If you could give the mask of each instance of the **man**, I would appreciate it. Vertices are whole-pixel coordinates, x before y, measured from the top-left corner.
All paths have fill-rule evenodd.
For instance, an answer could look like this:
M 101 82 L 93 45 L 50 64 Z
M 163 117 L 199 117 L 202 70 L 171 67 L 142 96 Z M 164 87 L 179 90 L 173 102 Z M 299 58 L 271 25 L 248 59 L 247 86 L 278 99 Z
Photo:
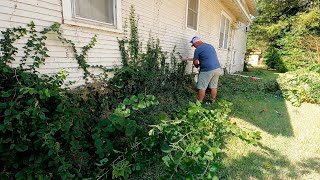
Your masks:
M 194 53 L 193 62 L 196 68 L 200 66 L 200 72 L 198 76 L 197 89 L 198 87 L 198 97 L 200 102 L 202 103 L 204 99 L 206 91 L 208 87 L 211 89 L 211 95 L 212 101 L 213 103 L 216 99 L 217 93 L 217 89 L 219 77 L 221 74 L 220 64 L 214 47 L 212 45 L 202 42 L 198 36 L 194 36 L 190 42 L 196 49 Z

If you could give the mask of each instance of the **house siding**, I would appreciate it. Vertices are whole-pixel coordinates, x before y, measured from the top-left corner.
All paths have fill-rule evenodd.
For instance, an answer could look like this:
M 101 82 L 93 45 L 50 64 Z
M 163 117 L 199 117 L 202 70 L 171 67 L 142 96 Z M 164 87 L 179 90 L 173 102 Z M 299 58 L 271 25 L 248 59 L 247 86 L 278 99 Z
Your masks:
M 236 27 L 234 41 L 233 51 L 235 51 L 235 53 L 233 56 L 231 61 L 230 72 L 238 72 L 243 71 L 244 61 L 246 50 L 246 33 L 245 28 L 240 27 Z
M 207 0 L 200 0 L 200 11 L 197 31 L 191 29 L 186 27 L 186 20 L 187 0 L 177 0 L 173 1 L 167 0 L 122 0 L 121 11 L 123 24 L 125 23 L 125 19 L 129 17 L 131 5 L 134 5 L 139 22 L 138 26 L 140 39 L 145 47 L 150 35 L 154 38 L 159 38 L 162 47 L 164 51 L 171 52 L 176 45 L 176 52 L 180 52 L 183 57 L 192 57 L 194 50 L 190 45 L 189 41 L 195 35 L 199 35 L 204 41 L 213 45 L 216 49 L 220 62 L 223 67 L 230 65 L 230 51 L 217 48 L 219 40 L 220 17 L 222 12 L 228 14 L 232 23 L 236 18 L 217 1 Z M 125 35 L 122 33 L 77 26 L 64 23 L 62 1 L 60 0 L 1 0 L 0 5 L 0 30 L 2 31 L 6 29 L 20 26 L 24 27 L 33 20 L 36 25 L 36 29 L 40 30 L 51 25 L 55 22 L 62 23 L 61 30 L 65 38 L 72 40 L 78 49 L 86 45 L 94 35 L 97 35 L 97 44 L 88 52 L 88 63 L 92 65 L 102 65 L 110 68 L 121 63 L 121 58 L 117 38 L 121 38 Z M 41 66 L 39 70 L 41 73 L 50 74 L 55 73 L 64 68 L 69 74 L 68 80 L 76 81 L 76 85 L 83 84 L 82 74 L 82 70 L 78 69 L 78 65 L 69 46 L 60 42 L 54 34 L 50 34 L 46 43 L 50 57 L 46 59 L 46 64 Z M 245 51 L 245 34 L 230 32 L 235 34 L 234 41 L 230 38 L 229 46 L 241 52 Z M 17 55 L 17 62 L 12 65 L 16 66 L 23 54 L 22 48 L 27 39 L 23 39 L 15 43 L 20 49 Z M 239 66 L 235 69 L 240 70 L 243 65 L 239 64 Z M 188 64 L 189 72 L 191 69 L 191 63 Z

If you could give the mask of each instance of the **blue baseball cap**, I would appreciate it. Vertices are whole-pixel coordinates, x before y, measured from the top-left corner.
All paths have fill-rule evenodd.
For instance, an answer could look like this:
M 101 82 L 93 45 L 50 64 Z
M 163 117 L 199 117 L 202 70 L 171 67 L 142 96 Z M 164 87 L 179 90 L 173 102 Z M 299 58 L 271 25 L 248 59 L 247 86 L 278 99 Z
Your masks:
M 193 47 L 193 44 L 201 40 L 200 39 L 198 36 L 194 36 L 190 42 L 190 44 L 191 42 Z

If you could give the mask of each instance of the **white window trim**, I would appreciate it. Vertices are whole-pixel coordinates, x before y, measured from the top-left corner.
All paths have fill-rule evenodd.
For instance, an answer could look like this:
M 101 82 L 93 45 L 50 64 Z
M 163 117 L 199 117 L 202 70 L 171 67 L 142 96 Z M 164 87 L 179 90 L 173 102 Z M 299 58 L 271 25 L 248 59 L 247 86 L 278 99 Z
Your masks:
M 186 0 L 186 20 L 185 24 L 186 28 L 195 32 L 198 32 L 199 27 L 199 23 L 200 11 L 201 7 L 200 9 L 201 0 L 198 0 L 198 12 L 197 21 L 197 25 L 196 29 L 195 29 L 188 27 L 188 11 L 189 9 L 188 4 L 189 6 L 188 1 L 190 0 Z
M 123 33 L 122 18 L 121 7 L 121 0 L 116 0 L 116 14 L 114 22 L 115 22 L 115 25 L 104 22 L 101 22 L 84 18 L 78 17 L 74 17 L 74 13 L 73 6 L 74 0 L 62 0 L 63 19 L 63 23 L 72 25 L 77 26 L 91 28 L 95 29 L 108 31 L 118 33 Z
M 226 13 L 222 11 L 220 17 L 219 33 L 219 36 L 218 49 L 223 50 L 228 50 L 229 43 L 230 42 L 227 42 L 227 48 L 219 47 L 220 38 L 220 34 L 221 24 L 222 15 L 229 20 L 229 24 L 228 37 L 228 41 L 231 39 L 230 38 L 231 24 L 231 17 Z

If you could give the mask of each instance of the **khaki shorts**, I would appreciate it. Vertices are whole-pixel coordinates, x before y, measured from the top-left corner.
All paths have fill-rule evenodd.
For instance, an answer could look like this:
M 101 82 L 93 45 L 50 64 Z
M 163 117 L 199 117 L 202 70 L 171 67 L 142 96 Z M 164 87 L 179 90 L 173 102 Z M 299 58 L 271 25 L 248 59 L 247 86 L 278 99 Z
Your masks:
M 197 88 L 200 89 L 206 89 L 208 86 L 211 90 L 212 88 L 216 88 L 218 87 L 218 83 L 219 77 L 222 73 L 221 67 L 213 70 L 205 72 L 200 72 L 198 76 Z

